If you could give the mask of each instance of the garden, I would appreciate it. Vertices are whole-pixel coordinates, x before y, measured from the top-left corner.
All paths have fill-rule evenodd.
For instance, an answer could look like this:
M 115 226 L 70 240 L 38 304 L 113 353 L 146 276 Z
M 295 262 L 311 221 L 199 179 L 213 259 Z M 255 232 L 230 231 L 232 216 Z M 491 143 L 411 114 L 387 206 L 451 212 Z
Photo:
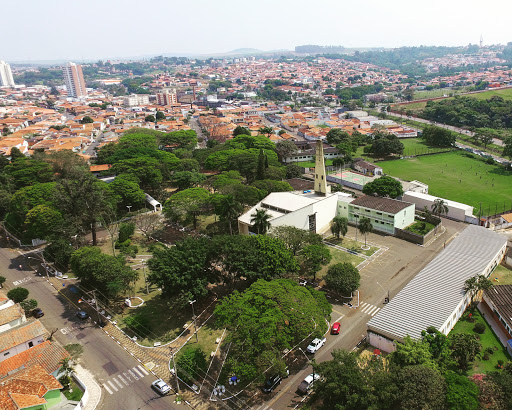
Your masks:
M 428 222 L 416 219 L 414 223 L 404 229 L 408 231 L 421 236 L 425 236 L 428 232 L 432 231 L 435 227 L 436 226 Z

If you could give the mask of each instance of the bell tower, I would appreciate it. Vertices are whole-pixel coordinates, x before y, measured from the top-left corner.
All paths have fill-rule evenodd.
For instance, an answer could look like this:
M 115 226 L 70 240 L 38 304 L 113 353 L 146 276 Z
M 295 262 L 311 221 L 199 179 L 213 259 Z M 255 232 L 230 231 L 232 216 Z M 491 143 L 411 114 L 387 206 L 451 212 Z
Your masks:
M 314 189 L 317 194 L 321 195 L 325 195 L 330 193 L 330 186 L 327 185 L 325 163 L 323 145 L 322 141 L 318 140 L 316 143 L 316 149 L 315 170 Z

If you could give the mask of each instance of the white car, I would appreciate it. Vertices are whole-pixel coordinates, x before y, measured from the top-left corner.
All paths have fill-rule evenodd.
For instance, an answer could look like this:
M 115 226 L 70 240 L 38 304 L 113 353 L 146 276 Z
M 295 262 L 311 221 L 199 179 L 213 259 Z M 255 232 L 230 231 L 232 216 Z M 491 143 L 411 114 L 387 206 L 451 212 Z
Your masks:
M 304 394 L 306 394 L 311 387 L 313 386 L 314 382 L 320 378 L 321 377 L 317 374 L 313 373 L 306 376 L 306 377 L 300 384 L 297 389 L 299 393 Z
M 159 394 L 164 395 L 168 393 L 171 389 L 167 383 L 166 383 L 161 379 L 156 379 L 151 385 Z
M 326 338 L 321 338 L 323 339 L 318 338 L 314 338 L 316 339 L 313 339 L 309 346 L 307 348 L 307 352 L 311 354 L 313 354 L 317 351 L 325 344 L 326 340 Z

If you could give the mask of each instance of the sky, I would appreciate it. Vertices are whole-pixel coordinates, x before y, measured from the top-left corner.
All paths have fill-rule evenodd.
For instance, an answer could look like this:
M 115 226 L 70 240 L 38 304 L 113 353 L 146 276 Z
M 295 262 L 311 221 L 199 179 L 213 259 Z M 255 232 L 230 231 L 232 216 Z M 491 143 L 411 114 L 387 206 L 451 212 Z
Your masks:
M 167 54 L 180 55 L 222 53 L 241 48 L 253 48 L 261 50 L 293 49 L 298 45 L 311 44 L 353 47 L 391 47 L 429 45 L 463 45 L 478 43 L 482 34 L 485 45 L 512 42 L 510 20 L 512 13 L 512 0 L 437 0 L 423 1 L 407 0 L 367 1 L 327 0 L 215 0 L 43 0 L 26 0 L 22 2 L 2 1 L 0 32 L 0 60 L 13 61 L 67 60 L 74 61 Z

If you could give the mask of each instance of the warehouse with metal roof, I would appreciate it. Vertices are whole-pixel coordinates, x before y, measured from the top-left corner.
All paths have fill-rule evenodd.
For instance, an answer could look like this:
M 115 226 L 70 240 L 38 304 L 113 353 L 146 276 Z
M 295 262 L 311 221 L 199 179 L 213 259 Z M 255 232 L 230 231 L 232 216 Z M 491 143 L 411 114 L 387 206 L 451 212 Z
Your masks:
M 371 345 L 389 353 L 395 349 L 395 341 L 402 342 L 407 335 L 419 340 L 422 330 L 432 326 L 447 335 L 464 312 L 470 301 L 470 296 L 464 294 L 463 286 L 466 280 L 477 275 L 489 276 L 505 255 L 507 241 L 506 237 L 479 226 L 469 225 L 398 293 L 383 309 L 368 322 L 368 340 Z

